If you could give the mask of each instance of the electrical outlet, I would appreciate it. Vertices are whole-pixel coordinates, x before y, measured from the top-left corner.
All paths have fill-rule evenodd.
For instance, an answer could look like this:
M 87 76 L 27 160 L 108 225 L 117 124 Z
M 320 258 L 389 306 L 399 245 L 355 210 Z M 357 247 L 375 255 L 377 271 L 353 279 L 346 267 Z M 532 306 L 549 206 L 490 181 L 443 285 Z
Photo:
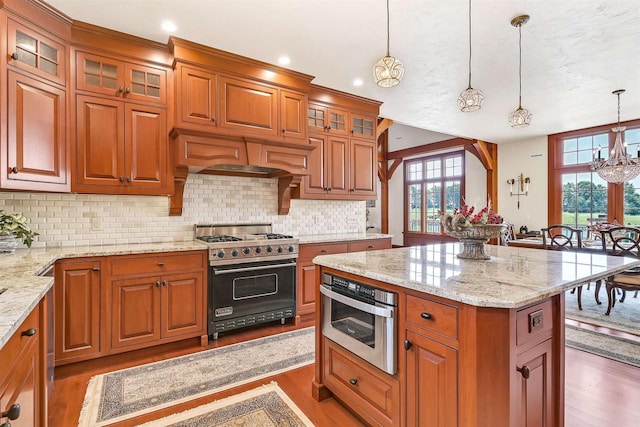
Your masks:
M 321 221 L 321 219 L 319 215 L 314 215 L 313 218 L 314 225 L 320 225 Z
M 98 217 L 94 217 L 92 218 L 91 219 L 91 227 L 92 231 L 101 231 L 102 229 L 102 223 L 100 218 Z

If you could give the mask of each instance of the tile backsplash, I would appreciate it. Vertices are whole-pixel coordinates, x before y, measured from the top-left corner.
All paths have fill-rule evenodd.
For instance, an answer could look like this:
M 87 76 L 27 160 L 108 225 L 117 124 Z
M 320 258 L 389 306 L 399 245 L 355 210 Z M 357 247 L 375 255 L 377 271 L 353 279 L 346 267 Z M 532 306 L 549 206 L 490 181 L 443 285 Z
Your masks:
M 30 226 L 40 234 L 34 242 L 33 247 L 101 244 L 121 244 L 192 240 L 194 223 L 272 223 L 274 232 L 297 235 L 365 232 L 366 222 L 366 207 L 363 201 L 292 200 L 289 215 L 277 215 L 277 179 L 203 175 L 189 174 L 185 187 L 182 216 L 169 217 L 168 196 L 133 196 L 8 192 L 0 192 L 0 208 L 10 212 L 21 212 L 29 218 Z

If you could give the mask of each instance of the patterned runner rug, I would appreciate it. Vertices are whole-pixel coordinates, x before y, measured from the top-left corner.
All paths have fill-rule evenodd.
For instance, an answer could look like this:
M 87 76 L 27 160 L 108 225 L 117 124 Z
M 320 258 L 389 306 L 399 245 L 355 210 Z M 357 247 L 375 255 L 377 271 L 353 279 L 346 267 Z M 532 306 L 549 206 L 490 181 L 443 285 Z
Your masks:
M 607 358 L 635 366 L 640 368 L 640 343 L 618 337 L 587 330 L 571 325 L 565 325 L 565 346 L 580 350 L 598 355 Z
M 140 425 L 140 427 L 175 427 L 179 426 L 202 427 L 225 426 L 245 426 L 278 427 L 282 426 L 297 427 L 313 426 L 313 424 L 284 392 L 273 382 L 263 386 L 176 414 Z
M 315 346 L 314 337 L 315 328 L 311 327 L 266 337 L 153 363 L 103 374 L 92 377 L 88 385 L 78 425 L 84 427 L 99 427 L 200 397 L 313 363 Z

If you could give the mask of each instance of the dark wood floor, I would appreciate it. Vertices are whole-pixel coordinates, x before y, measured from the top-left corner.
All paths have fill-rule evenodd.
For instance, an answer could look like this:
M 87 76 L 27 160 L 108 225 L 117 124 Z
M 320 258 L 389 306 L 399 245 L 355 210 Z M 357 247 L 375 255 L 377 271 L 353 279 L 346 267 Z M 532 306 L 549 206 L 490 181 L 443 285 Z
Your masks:
M 567 347 L 566 354 L 566 427 L 600 427 L 609 426 L 624 427 L 637 425 L 640 417 L 640 369 Z M 185 354 L 203 349 L 190 342 L 164 347 L 161 351 L 150 349 L 132 354 L 121 355 L 80 364 L 57 368 L 54 392 L 49 403 L 49 427 L 67 427 L 76 425 L 88 381 L 93 375 Z M 311 396 L 311 383 L 314 373 L 313 364 L 305 367 L 186 403 L 178 407 L 171 408 L 121 423 L 116 426 L 129 426 L 184 410 L 252 388 L 274 380 L 312 421 L 317 426 L 337 426 L 346 427 L 363 425 L 333 398 L 317 403 Z M 310 323 L 297 326 L 289 325 L 280 325 L 239 332 L 221 337 L 217 342 L 208 344 L 212 348 L 311 325 Z M 599 328 L 601 332 L 618 332 Z M 627 338 L 639 338 L 627 334 Z

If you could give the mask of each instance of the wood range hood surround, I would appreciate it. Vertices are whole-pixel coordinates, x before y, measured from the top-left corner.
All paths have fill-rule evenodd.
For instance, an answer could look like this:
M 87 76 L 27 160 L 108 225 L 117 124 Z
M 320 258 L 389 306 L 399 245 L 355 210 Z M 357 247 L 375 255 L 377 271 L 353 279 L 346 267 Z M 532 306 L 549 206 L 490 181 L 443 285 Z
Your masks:
M 170 215 L 181 215 L 184 186 L 188 173 L 253 177 L 278 179 L 278 215 L 288 215 L 292 190 L 300 184 L 302 177 L 309 174 L 309 158 L 314 149 L 312 145 L 285 144 L 258 136 L 242 136 L 201 131 L 185 128 L 174 127 L 170 133 L 173 145 L 171 150 L 173 155 L 175 192 L 170 199 Z

